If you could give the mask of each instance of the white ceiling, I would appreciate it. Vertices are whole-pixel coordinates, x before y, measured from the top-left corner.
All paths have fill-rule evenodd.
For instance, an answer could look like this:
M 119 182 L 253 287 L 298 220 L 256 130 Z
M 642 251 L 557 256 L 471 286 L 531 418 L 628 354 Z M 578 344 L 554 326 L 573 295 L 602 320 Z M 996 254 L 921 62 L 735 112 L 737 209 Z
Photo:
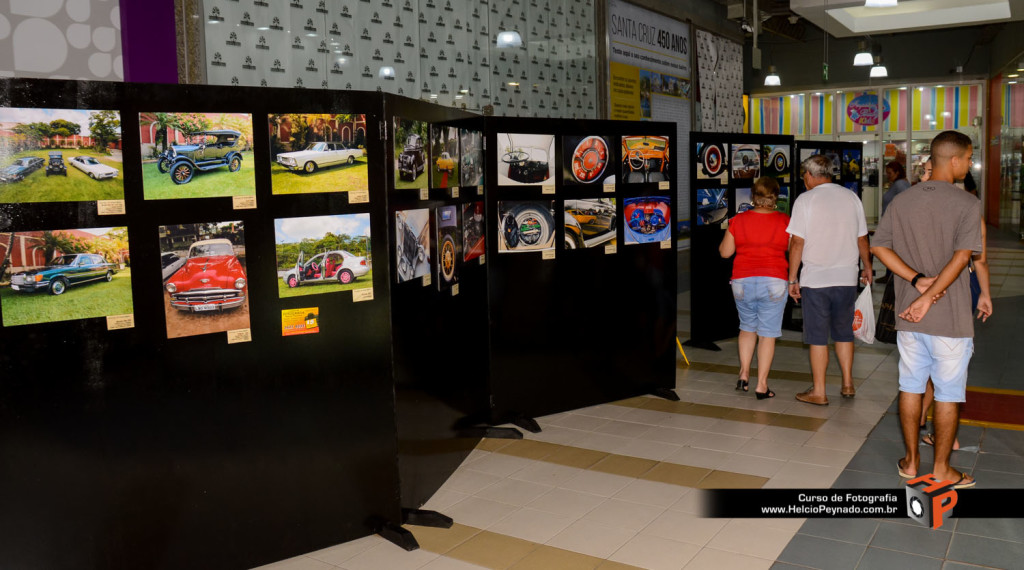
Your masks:
M 898 6 L 891 8 L 864 8 L 864 0 L 790 0 L 790 9 L 794 12 L 835 37 L 844 37 L 894 33 L 1024 20 L 1024 0 L 899 0 Z

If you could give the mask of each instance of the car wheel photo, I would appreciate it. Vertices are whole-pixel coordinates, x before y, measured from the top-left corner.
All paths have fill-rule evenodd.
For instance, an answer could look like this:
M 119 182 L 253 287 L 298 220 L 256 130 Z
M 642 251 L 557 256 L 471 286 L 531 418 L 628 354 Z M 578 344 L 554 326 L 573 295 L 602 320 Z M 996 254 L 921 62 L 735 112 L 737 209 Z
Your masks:
M 159 172 L 163 174 L 167 173 L 170 169 L 171 163 L 169 159 L 165 158 L 160 158 L 157 163 L 157 167 Z
M 68 287 L 68 283 L 66 279 L 62 277 L 59 277 L 51 281 L 49 288 L 49 292 L 53 295 L 60 295 L 64 293 Z
M 354 164 L 355 160 L 354 156 L 352 156 L 350 155 L 347 159 L 347 164 L 350 165 Z
M 317 169 L 316 163 L 312 161 L 309 161 L 304 164 L 303 169 L 305 173 L 309 174 L 314 173 Z
M 450 282 L 454 278 L 456 263 L 456 249 L 454 241 L 450 235 L 446 235 L 441 246 L 439 258 L 441 276 L 443 277 L 446 282 Z
M 240 156 L 235 155 L 231 160 L 228 166 L 228 170 L 231 172 L 236 172 L 240 170 L 242 161 Z
M 174 166 L 171 175 L 172 181 L 176 184 L 186 184 L 190 182 L 194 174 L 194 168 L 187 163 L 182 162 Z
M 105 281 L 110 282 L 112 281 L 113 277 L 113 272 L 108 270 L 106 273 L 105 277 Z
M 89 176 L 91 179 L 96 180 L 96 178 L 95 174 L 91 173 L 90 172 Z
M 576 235 L 569 231 L 566 230 L 564 240 L 565 249 L 569 250 L 576 249 L 581 246 L 578 245 Z
M 514 218 L 519 241 L 526 247 L 545 244 L 551 239 L 554 228 L 554 224 L 550 212 L 543 208 L 535 205 L 525 205 L 513 209 L 511 213 Z
M 296 276 L 293 275 L 288 278 L 287 283 L 287 284 L 290 288 L 294 288 L 298 286 L 299 284 L 298 280 L 297 280 Z
M 341 270 L 337 275 L 338 281 L 342 284 L 348 284 L 354 282 L 354 276 L 352 272 L 346 269 Z

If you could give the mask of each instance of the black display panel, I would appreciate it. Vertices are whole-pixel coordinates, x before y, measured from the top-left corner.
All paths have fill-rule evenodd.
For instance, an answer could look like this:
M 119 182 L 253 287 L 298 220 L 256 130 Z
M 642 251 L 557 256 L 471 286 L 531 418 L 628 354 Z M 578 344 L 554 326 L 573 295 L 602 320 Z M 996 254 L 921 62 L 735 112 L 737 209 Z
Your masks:
M 4 566 L 23 568 L 240 568 L 257 566 L 371 534 L 385 521 L 400 522 L 394 410 L 387 239 L 349 240 L 376 264 L 354 281 L 371 281 L 373 298 L 359 302 L 347 291 L 283 297 L 287 285 L 278 274 L 275 219 L 365 215 L 373 237 L 387 234 L 386 177 L 381 129 L 383 99 L 376 94 L 291 90 L 30 80 L 0 80 L 0 108 L 116 110 L 120 116 L 120 142 L 102 139 L 102 125 L 78 126 L 97 140 L 68 142 L 65 133 L 51 132 L 47 141 L 18 139 L 18 148 L 6 146 L 5 160 L 20 152 L 53 161 L 50 153 L 61 152 L 68 173 L 36 171 L 17 183 L 51 193 L 60 187 L 99 188 L 112 180 L 90 177 L 70 161 L 97 153 L 123 183 L 124 213 L 98 214 L 102 208 L 121 206 L 88 200 L 58 201 L 8 200 L 0 209 L 0 241 L 47 241 L 63 235 L 62 252 L 74 249 L 76 243 L 114 243 L 126 228 L 128 248 L 114 248 L 117 272 L 86 283 L 67 277 L 69 287 L 28 293 L 3 286 L 0 314 L 18 318 L 0 327 L 0 503 L 0 548 Z M 366 171 L 369 202 L 357 202 L 350 191 L 279 196 L 271 193 L 271 113 L 365 114 L 362 145 L 371 161 L 354 165 Z M 153 153 L 153 113 L 195 114 L 189 132 L 208 131 L 201 141 L 172 138 L 176 152 L 161 173 L 158 155 L 166 150 L 158 141 Z M 47 313 L 55 303 L 81 305 L 91 297 L 105 301 L 113 288 L 130 292 L 129 310 L 68 315 Z M 188 297 L 187 266 L 205 273 L 196 279 L 228 279 L 216 296 Z M 285 336 L 282 311 L 304 311 L 298 321 L 316 325 L 316 334 Z M 227 194 L 242 175 L 254 180 L 254 190 L 241 192 L 242 202 Z M 195 168 L 187 181 L 172 179 L 187 155 Z M 161 199 L 144 199 L 144 186 L 163 189 Z M 24 122 L 43 122 L 59 114 L 38 112 Z M 283 173 L 301 182 L 308 172 Z M 21 254 L 18 264 L 41 265 Z M 203 197 L 208 186 L 221 197 Z M 334 287 L 305 282 L 301 287 Z M 227 154 L 238 151 L 240 164 Z
M 857 142 L 823 141 L 797 141 L 794 165 L 794 172 L 797 178 L 793 200 L 806 189 L 802 180 L 800 170 L 800 164 L 807 158 L 815 154 L 821 154 L 832 160 L 832 182 L 844 186 L 862 197 L 863 143 Z

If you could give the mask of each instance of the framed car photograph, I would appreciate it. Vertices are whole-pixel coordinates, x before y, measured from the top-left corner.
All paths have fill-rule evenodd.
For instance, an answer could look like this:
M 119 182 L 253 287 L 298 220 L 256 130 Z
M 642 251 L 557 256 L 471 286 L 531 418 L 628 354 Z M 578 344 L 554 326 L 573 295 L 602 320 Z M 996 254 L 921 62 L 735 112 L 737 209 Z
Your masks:
M 124 199 L 122 156 L 121 119 L 118 111 L 106 110 L 53 109 L 0 107 L 0 203 L 75 202 Z
M 246 267 L 245 230 L 243 221 L 214 222 L 158 226 L 158 236 L 161 255 L 172 254 L 176 259 L 163 269 L 164 305 L 167 335 L 169 339 L 250 328 L 249 290 Z
M 586 136 L 563 136 L 562 141 L 562 161 L 563 183 L 567 185 L 597 185 L 615 182 L 615 167 L 612 156 L 613 149 L 611 138 L 591 135 Z
M 460 266 L 462 262 L 460 228 L 459 219 L 459 206 L 455 205 L 438 207 L 435 211 L 436 222 L 437 265 L 438 287 L 439 291 L 449 290 L 454 285 L 458 283 Z
M 553 250 L 555 246 L 554 200 L 544 201 L 499 201 L 497 225 L 498 235 L 498 253 L 532 252 L 547 250 Z
M 477 258 L 486 252 L 486 242 L 484 225 L 485 207 L 482 201 L 463 203 L 462 208 L 462 215 L 463 261 L 469 261 Z
M 670 239 L 672 223 L 670 200 L 668 196 L 627 197 L 623 202 L 624 240 L 625 245 L 661 242 Z
M 294 194 L 328 192 L 345 192 L 355 190 L 368 190 L 368 158 L 366 152 L 366 117 L 361 114 L 271 114 L 267 117 L 270 136 L 271 187 L 273 194 Z
M 696 190 L 697 214 L 697 226 L 703 226 L 717 225 L 725 221 L 729 213 L 727 189 L 723 188 L 701 188 Z
M 369 213 L 285 218 L 274 220 L 278 287 L 279 298 L 283 298 L 322 293 L 349 291 L 356 289 L 372 288 L 373 284 L 370 256 L 371 249 Z
M 498 184 L 502 186 L 513 186 L 554 184 L 555 156 L 555 135 L 547 134 L 529 134 L 497 133 L 497 148 Z
M 731 150 L 732 150 L 731 163 L 731 175 L 733 180 L 744 179 L 755 179 L 761 176 L 761 145 L 751 144 L 733 144 Z
M 579 249 L 595 247 L 602 245 L 611 245 L 616 243 L 617 223 L 616 202 L 614 198 L 594 198 L 590 199 L 564 200 L 564 239 L 565 249 Z
M 790 145 L 763 145 L 762 152 L 762 175 L 775 177 L 781 182 L 788 182 L 791 169 L 791 149 Z
M 724 183 L 727 179 L 729 159 L 728 150 L 729 145 L 724 143 L 708 143 L 696 142 L 696 149 L 697 173 L 697 180 L 716 180 Z
M 395 212 L 396 244 L 396 261 L 397 265 L 396 282 L 401 283 L 420 278 L 431 273 L 431 254 L 430 209 L 420 209 L 400 210 Z
M 459 153 L 458 128 L 435 124 L 430 126 L 431 172 L 431 179 L 430 188 L 445 188 L 460 186 L 460 169 L 461 163 Z
M 253 134 L 251 114 L 234 113 L 143 112 L 139 116 L 144 198 L 148 200 L 202 198 L 237 196 L 255 196 L 255 171 L 252 146 Z
M 620 169 L 622 182 L 630 184 L 671 181 L 673 168 L 670 168 L 670 150 L 668 137 L 662 136 L 632 135 L 621 137 L 621 162 Z
M 484 182 L 485 164 L 483 152 L 483 133 L 479 131 L 466 129 L 459 129 L 460 146 L 460 174 L 462 186 L 481 186 Z
M 76 229 L 0 232 L 0 276 L 9 271 L 10 278 L 0 289 L 0 310 L 4 327 L 111 316 L 134 314 L 128 234 L 126 226 Z
M 427 188 L 430 169 L 428 151 L 429 142 L 428 135 L 429 123 L 422 121 L 415 121 L 396 117 L 394 128 L 394 181 L 395 189 L 418 189 Z

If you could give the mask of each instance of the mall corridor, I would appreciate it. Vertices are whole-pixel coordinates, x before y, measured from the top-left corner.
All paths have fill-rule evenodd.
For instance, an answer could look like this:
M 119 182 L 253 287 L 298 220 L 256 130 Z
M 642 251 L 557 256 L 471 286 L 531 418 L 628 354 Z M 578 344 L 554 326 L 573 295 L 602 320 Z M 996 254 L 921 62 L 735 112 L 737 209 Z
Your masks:
M 422 549 L 407 553 L 376 535 L 263 567 L 276 570 L 530 569 L 549 570 L 646 568 L 658 570 L 804 568 L 923 569 L 1020 568 L 1024 557 L 1024 519 L 956 519 L 934 531 L 907 519 L 712 519 L 700 517 L 699 488 L 904 488 L 894 464 L 903 451 L 895 405 L 898 355 L 894 344 L 857 345 L 854 368 L 856 399 L 840 399 L 838 375 L 828 376 L 829 407 L 812 407 L 793 398 L 810 384 L 807 351 L 798 333 L 783 331 L 769 382 L 778 397 L 761 401 L 734 389 L 737 372 L 735 339 L 721 342 L 721 353 L 688 348 L 689 365 L 679 358 L 676 390 L 680 403 L 645 396 L 539 418 L 543 431 L 520 440 L 484 440 L 425 507 L 452 516 L 456 524 L 448 531 L 410 526 Z M 992 232 L 989 237 L 994 308 L 993 318 L 976 328 L 976 353 L 971 363 L 967 408 L 989 396 L 1024 399 L 1024 385 L 1019 372 L 1024 362 L 1024 249 L 1014 236 Z M 1011 423 L 964 419 L 960 432 L 961 450 L 953 453 L 953 465 L 975 475 L 979 489 L 1022 486 L 1024 478 L 1024 409 L 1021 405 Z M 679 335 L 685 341 L 689 327 L 689 296 L 679 296 Z M 932 450 L 922 444 L 923 470 L 927 472 Z M 987 413 L 972 408 L 965 416 Z M 833 357 L 829 374 L 838 374 Z M 883 290 L 876 286 L 876 306 Z

